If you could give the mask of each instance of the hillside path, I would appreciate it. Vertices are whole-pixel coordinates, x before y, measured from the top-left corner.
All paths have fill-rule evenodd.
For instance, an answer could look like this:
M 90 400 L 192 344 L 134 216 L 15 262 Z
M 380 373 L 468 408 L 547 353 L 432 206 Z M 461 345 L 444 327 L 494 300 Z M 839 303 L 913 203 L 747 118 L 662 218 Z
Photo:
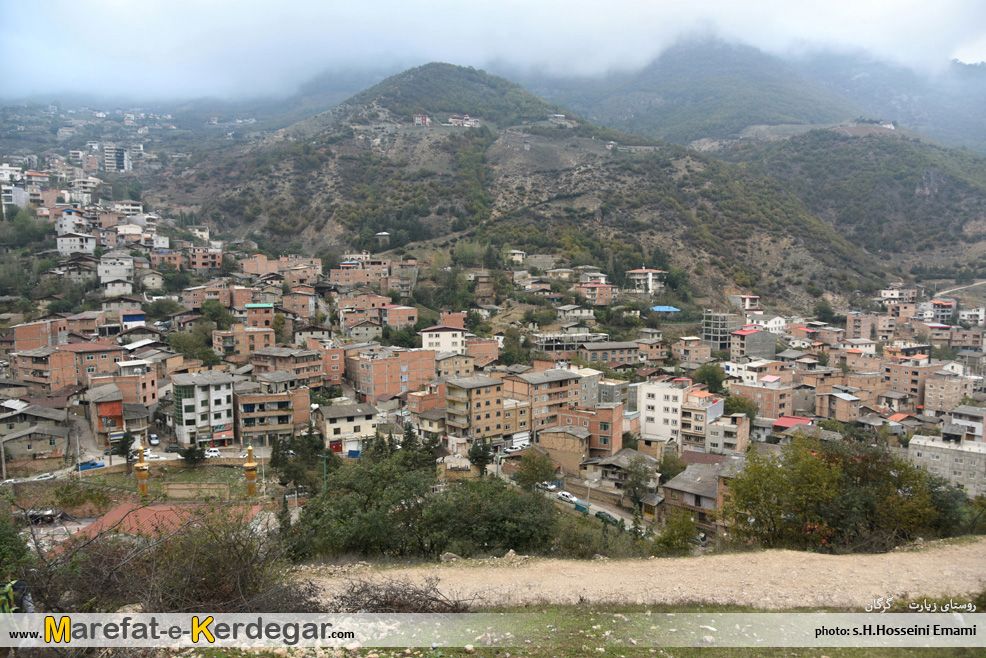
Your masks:
M 929 543 L 919 548 L 876 555 L 827 555 L 780 550 L 658 559 L 580 561 L 518 557 L 385 569 L 370 569 L 360 573 L 347 570 L 348 575 L 320 576 L 316 570 L 311 574 L 329 595 L 346 585 L 350 577 L 385 578 L 408 578 L 418 582 L 438 576 L 440 591 L 465 599 L 478 598 L 480 607 L 542 603 L 573 604 L 581 600 L 594 603 L 671 604 L 694 602 L 747 605 L 767 609 L 828 606 L 862 608 L 878 597 L 951 597 L 963 602 L 986 587 L 986 537 L 971 541 L 951 544 Z

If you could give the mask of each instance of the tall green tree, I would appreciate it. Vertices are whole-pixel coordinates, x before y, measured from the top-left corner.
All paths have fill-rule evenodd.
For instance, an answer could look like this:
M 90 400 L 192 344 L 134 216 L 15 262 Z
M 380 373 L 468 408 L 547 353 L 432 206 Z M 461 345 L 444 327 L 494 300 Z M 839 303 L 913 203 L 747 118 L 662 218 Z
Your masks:
M 516 477 L 517 484 L 522 488 L 528 491 L 533 491 L 538 483 L 550 482 L 556 479 L 557 473 L 555 465 L 549 457 L 532 449 L 528 449 L 521 458 Z
M 630 496 L 632 502 L 635 510 L 641 510 L 643 506 L 642 499 L 648 492 L 648 486 L 652 478 L 652 470 L 647 461 L 641 457 L 636 457 L 630 461 L 626 469 L 627 476 L 624 486 L 625 493 Z
M 467 453 L 467 457 L 472 465 L 478 469 L 481 477 L 485 476 L 487 468 L 493 461 L 494 457 L 490 444 L 485 438 L 478 438 L 473 440 L 472 444 Z

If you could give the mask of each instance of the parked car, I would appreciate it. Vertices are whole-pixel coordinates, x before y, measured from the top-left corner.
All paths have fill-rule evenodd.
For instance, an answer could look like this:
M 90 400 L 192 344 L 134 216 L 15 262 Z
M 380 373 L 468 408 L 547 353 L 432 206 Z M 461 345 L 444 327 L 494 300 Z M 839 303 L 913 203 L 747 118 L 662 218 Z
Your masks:
M 539 489 L 545 491 L 552 492 L 557 490 L 557 486 L 550 482 L 544 481 L 546 482 L 541 482 L 534 485 Z
M 572 503 L 574 504 L 577 500 L 576 496 L 575 496 L 569 492 L 565 491 L 560 491 L 555 495 L 561 500 L 565 502 Z
M 39 475 L 34 478 L 35 481 L 42 481 L 53 480 L 57 478 L 56 474 L 48 473 L 44 473 Z
M 615 526 L 619 526 L 619 520 L 615 516 L 605 511 L 601 510 L 595 513 L 595 517 L 607 524 Z
M 149 439 L 149 444 L 152 446 L 158 446 L 160 443 L 160 441 L 157 434 L 150 434 Z
M 9 479 L 7 480 L 2 481 L 4 482 L 0 482 L 0 486 L 8 485 L 20 482 L 22 481 L 18 479 Z
M 151 449 L 146 447 L 143 451 L 144 459 L 151 459 Z M 137 451 L 131 451 L 129 457 L 132 460 L 137 461 L 139 456 Z
M 704 548 L 708 545 L 708 538 L 704 533 L 700 533 L 695 536 L 687 540 L 690 542 Z
M 220 450 L 217 448 L 208 448 L 205 452 L 205 458 L 218 458 L 222 456 Z
M 182 449 L 180 445 L 176 443 L 171 443 L 165 448 L 165 452 L 170 453 L 177 453 Z
M 78 468 L 79 472 L 93 469 L 100 468 L 105 466 L 105 462 L 97 462 L 94 460 L 89 460 L 89 461 L 78 463 Z

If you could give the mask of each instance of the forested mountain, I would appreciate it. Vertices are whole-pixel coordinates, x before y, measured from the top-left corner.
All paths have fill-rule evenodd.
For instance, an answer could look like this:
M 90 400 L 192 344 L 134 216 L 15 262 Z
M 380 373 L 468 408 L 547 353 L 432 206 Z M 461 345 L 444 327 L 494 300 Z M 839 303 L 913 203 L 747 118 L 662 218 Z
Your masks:
M 912 253 L 947 250 L 951 253 L 961 253 L 967 246 L 986 240 L 986 157 L 969 151 L 944 148 L 895 135 L 890 131 L 864 136 L 850 136 L 835 130 L 818 130 L 764 146 L 751 143 L 737 145 L 720 155 L 733 160 L 747 162 L 751 172 L 762 173 L 778 181 L 807 204 L 810 209 L 852 240 L 872 252 Z

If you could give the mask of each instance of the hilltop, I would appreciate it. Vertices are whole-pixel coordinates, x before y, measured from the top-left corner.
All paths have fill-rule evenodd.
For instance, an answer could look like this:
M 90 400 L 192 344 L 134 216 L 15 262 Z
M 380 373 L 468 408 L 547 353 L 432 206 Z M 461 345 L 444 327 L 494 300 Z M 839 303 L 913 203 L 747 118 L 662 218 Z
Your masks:
M 253 235 L 283 245 L 376 247 L 375 233 L 389 231 L 392 249 L 431 240 L 432 247 L 449 247 L 456 238 L 544 251 L 621 272 L 647 262 L 658 267 L 673 265 L 706 277 L 709 290 L 729 282 L 808 303 L 803 289 L 809 285 L 847 290 L 878 285 L 882 273 L 858 248 L 818 219 L 799 199 L 766 176 L 666 143 L 652 142 L 600 129 L 573 113 L 539 99 L 509 81 L 467 68 L 434 63 L 385 80 L 332 110 L 289 127 L 272 137 L 204 161 L 193 174 L 167 178 L 151 193 L 160 198 L 188 198 L 221 229 L 237 236 Z M 443 125 L 451 114 L 470 114 L 482 124 L 477 128 Z M 428 114 L 434 122 L 429 127 L 413 126 L 413 114 Z M 549 115 L 564 115 L 563 122 L 549 120 Z

